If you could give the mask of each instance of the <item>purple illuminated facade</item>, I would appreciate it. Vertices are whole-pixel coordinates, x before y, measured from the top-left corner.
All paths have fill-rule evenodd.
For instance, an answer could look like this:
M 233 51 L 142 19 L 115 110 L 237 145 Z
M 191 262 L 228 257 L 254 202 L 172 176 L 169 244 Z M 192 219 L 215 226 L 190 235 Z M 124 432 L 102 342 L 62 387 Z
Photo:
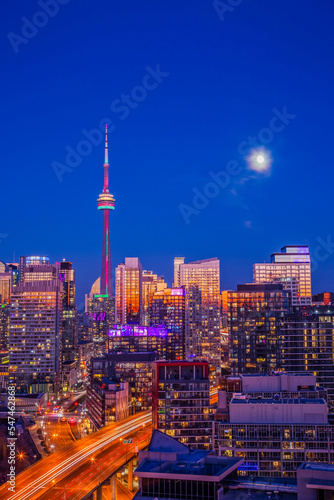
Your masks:
M 158 353 L 160 359 L 166 359 L 168 334 L 166 327 L 162 325 L 151 327 L 134 325 L 130 324 L 128 325 L 115 325 L 108 333 L 108 346 L 109 352 L 120 352 L 124 353 L 131 352 L 154 352 Z
M 97 201 L 98 209 L 103 211 L 103 237 L 102 260 L 102 265 L 101 280 L 100 293 L 103 295 L 112 296 L 112 282 L 111 269 L 110 250 L 111 246 L 110 239 L 110 210 L 114 210 L 115 202 L 113 195 L 109 191 L 109 171 L 108 152 L 107 129 L 107 125 L 106 125 L 105 148 L 104 175 L 104 184 L 103 191 L 100 195 Z
M 163 326 L 152 327 L 131 325 L 123 325 L 121 326 L 115 325 L 113 329 L 109 330 L 108 335 L 110 337 L 133 336 L 137 336 L 141 337 L 148 336 L 152 336 L 167 337 L 167 329 Z

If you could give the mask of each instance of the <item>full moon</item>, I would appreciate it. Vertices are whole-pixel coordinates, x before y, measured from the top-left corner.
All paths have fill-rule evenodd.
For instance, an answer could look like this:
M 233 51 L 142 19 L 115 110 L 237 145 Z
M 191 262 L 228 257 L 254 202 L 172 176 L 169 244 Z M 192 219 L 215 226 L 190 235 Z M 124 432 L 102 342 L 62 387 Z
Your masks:
M 270 174 L 271 167 L 272 163 L 272 158 L 270 152 L 261 146 L 260 148 L 255 148 L 251 150 L 249 154 L 246 158 L 249 169 L 262 174 Z

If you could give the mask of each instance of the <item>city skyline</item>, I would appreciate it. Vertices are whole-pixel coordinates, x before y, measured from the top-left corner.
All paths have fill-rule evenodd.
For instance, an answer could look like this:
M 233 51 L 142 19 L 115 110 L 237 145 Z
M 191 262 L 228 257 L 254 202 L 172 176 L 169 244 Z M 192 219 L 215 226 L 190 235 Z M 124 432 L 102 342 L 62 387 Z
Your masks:
M 220 291 L 232 290 L 236 290 L 238 285 L 256 282 L 256 281 L 253 271 L 253 266 L 260 265 L 253 262 L 247 275 L 248 279 L 241 279 L 238 281 L 229 281 L 233 284 L 229 287 L 221 286 L 225 284 L 222 275 L 220 278 Z M 95 280 L 88 285 L 88 289 L 84 288 L 82 284 L 79 292 L 77 292 L 77 303 L 80 310 L 84 308 L 85 300 L 84 296 L 89 293 L 94 284 L 100 277 L 100 275 L 98 275 Z M 316 288 L 313 282 L 317 283 L 317 280 L 315 279 L 312 267 L 312 259 L 311 262 L 311 271 L 312 283 L 311 294 L 314 295 L 325 292 L 331 292 L 331 285 L 327 288 L 319 283 Z M 174 270 L 173 266 L 174 260 L 172 260 L 167 272 L 160 275 L 167 284 L 167 288 L 171 288 L 173 286 L 174 274 Z M 115 282 L 115 271 L 120 265 L 124 265 L 126 259 L 135 259 L 138 257 L 125 257 L 116 267 L 112 266 L 112 281 Z M 156 269 L 142 266 L 143 272 L 150 272 L 156 273 Z M 200 259 L 195 259 L 192 261 L 186 259 L 185 264 L 189 264 Z M 270 259 L 263 259 L 263 263 L 270 264 Z M 56 261 L 55 259 L 54 264 L 60 264 L 62 260 Z M 115 288 L 113 288 L 112 296 L 115 296 Z M 0 259 L 0 262 L 6 263 L 5 259 Z M 48 260 L 52 263 L 52 259 L 47 255 Z M 222 267 L 222 264 L 219 258 L 220 264 L 220 271 Z M 318 261 L 317 260 L 315 266 L 319 266 Z M 287 245 L 290 246 L 300 246 L 298 245 Z M 76 270 L 75 263 L 72 262 Z M 7 263 L 14 262 L 12 261 L 7 261 Z M 203 260 L 211 260 L 210 258 Z M 324 245 L 323 249 L 325 249 Z M 64 257 L 63 261 L 65 261 Z
M 244 497 L 290 500 L 334 499 L 334 235 L 330 221 L 334 175 L 332 148 L 334 5 L 330 2 L 229 0 L 149 2 L 121 2 L 58 0 L 15 1 L 2 4 L 1 49 L 2 126 L 0 224 L 0 497 L 10 500 L 94 500 L 111 499 L 238 500 Z
M 101 272 L 101 221 L 96 212 L 96 199 L 101 190 L 101 171 L 104 125 L 107 119 L 113 122 L 109 127 L 110 178 L 117 205 L 111 224 L 115 239 L 112 248 L 112 270 L 128 256 L 137 256 L 144 266 L 172 282 L 172 261 L 176 255 L 184 255 L 190 261 L 217 256 L 221 262 L 222 289 L 235 288 L 236 284 L 251 280 L 253 262 L 260 262 L 285 244 L 308 244 L 313 252 L 320 245 L 322 255 L 327 257 L 313 274 L 314 292 L 329 289 L 334 277 L 332 245 L 326 250 L 327 237 L 334 239 L 329 222 L 332 170 L 330 109 L 334 103 L 329 82 L 333 80 L 333 68 L 328 63 L 331 57 L 331 6 L 305 5 L 299 0 L 293 3 L 285 1 L 275 8 L 262 1 L 255 6 L 242 2 L 221 20 L 212 3 L 153 7 L 120 5 L 109 7 L 98 2 L 95 10 L 86 5 L 81 10 L 76 24 L 71 21 L 79 15 L 73 2 L 64 3 L 57 14 L 26 43 L 19 44 L 16 54 L 7 35 L 12 32 L 20 35 L 23 28 L 22 15 L 31 20 L 40 7 L 19 0 L 15 10 L 4 5 L 3 54 L 4 78 L 2 84 L 5 96 L 2 158 L 3 172 L 11 172 L 14 164 L 20 174 L 15 178 L 15 188 L 21 195 L 21 204 L 13 204 L 11 189 L 4 189 L 0 202 L 1 213 L 10 212 L 16 229 L 3 217 L 0 226 L 0 259 L 11 263 L 14 255 L 49 255 L 51 262 L 70 260 L 77 270 L 77 288 L 79 304 Z M 194 188 L 202 193 L 214 174 L 226 169 L 228 161 L 237 161 L 243 170 L 216 194 L 187 224 L 178 208 L 181 203 L 193 207 Z M 259 174 L 247 168 L 249 136 L 269 151 L 272 158 L 270 175 Z M 80 157 L 78 167 L 69 167 L 60 183 L 52 166 L 55 161 L 66 166 L 67 146 L 75 150 L 93 129 L 101 132 L 91 136 L 90 154 Z M 123 94 L 133 94 L 139 99 L 119 113 Z M 60 25 L 67 47 L 65 58 L 58 36 Z M 143 100 L 138 89 L 144 82 L 151 88 Z M 93 41 L 87 45 L 85 34 L 90 29 Z M 287 114 L 283 128 L 277 116 Z M 309 19 L 315 36 L 309 37 Z M 19 122 L 19 140 L 14 132 Z M 65 92 L 63 74 L 68 75 Z

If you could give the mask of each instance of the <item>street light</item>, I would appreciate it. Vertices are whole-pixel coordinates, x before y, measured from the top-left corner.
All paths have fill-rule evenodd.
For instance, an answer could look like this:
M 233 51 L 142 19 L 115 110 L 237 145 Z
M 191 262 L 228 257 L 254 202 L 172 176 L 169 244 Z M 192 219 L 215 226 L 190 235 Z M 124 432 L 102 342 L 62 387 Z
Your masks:
M 68 499 L 67 498 L 67 494 L 66 487 L 65 485 L 61 487 L 57 488 L 55 488 L 55 487 L 56 482 L 54 478 L 51 482 L 52 486 L 51 490 L 52 489 L 62 489 L 63 487 L 64 491 L 64 500 Z

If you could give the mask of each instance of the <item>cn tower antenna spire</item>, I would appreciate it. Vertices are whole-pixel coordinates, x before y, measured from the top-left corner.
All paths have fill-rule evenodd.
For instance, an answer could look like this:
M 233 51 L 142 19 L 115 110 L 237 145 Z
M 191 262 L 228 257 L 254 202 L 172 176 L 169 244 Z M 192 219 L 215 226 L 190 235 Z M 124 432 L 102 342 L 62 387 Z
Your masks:
M 105 164 L 108 164 L 108 146 L 107 129 L 107 124 L 106 124 L 105 141 Z
M 107 129 L 107 125 L 106 123 L 105 142 L 105 152 L 104 171 L 104 185 L 103 192 L 105 193 L 109 193 L 109 171 L 108 152 L 108 146 Z

